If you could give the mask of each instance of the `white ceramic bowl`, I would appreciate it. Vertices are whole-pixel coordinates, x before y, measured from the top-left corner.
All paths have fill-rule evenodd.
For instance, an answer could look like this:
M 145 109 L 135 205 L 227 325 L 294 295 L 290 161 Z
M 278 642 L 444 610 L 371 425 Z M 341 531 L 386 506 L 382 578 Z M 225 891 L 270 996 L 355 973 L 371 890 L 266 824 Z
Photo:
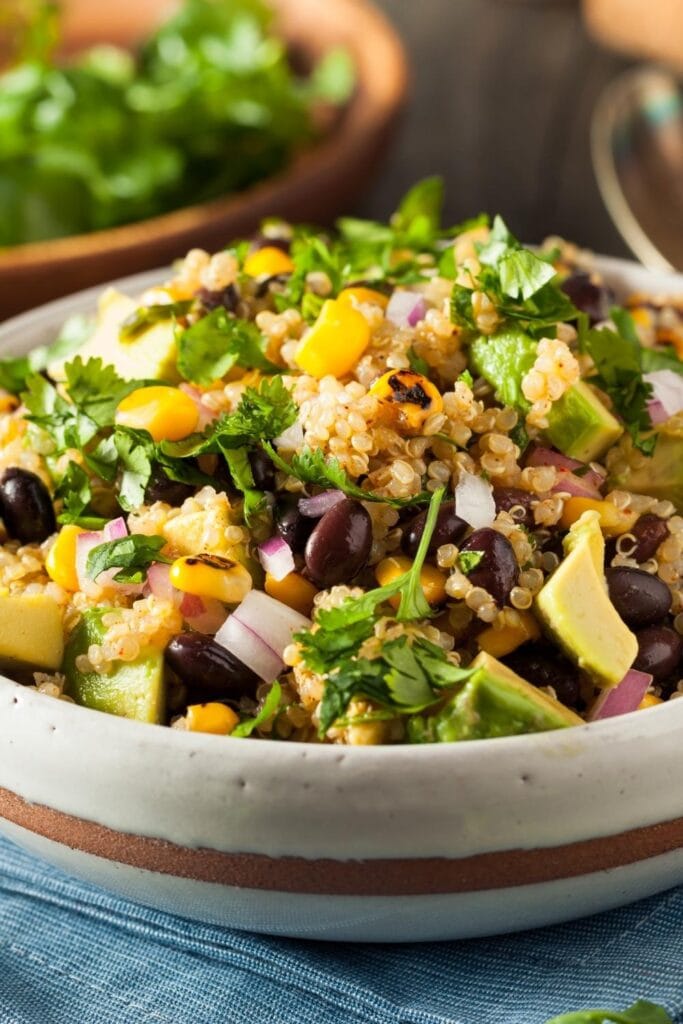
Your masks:
M 476 936 L 548 924 L 615 907 L 683 882 L 683 701 L 561 732 L 424 747 L 355 748 L 227 739 L 130 722 L 54 700 L 0 678 L 0 832 L 71 873 L 149 905 L 193 918 L 274 934 L 334 940 L 405 941 Z M 49 305 L 8 323 L 0 331 L 0 351 L 22 352 L 50 339 L 66 315 L 93 308 L 94 291 Z M 629 262 L 600 260 L 608 279 L 631 288 L 683 292 L 683 278 L 650 273 Z M 140 289 L 161 275 L 148 273 L 129 280 L 127 286 Z

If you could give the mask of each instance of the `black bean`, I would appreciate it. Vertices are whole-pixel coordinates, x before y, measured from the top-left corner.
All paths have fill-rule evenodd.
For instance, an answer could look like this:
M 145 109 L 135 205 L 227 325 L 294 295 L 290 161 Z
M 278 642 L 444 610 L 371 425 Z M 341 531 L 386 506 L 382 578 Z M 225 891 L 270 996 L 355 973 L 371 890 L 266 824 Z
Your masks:
M 319 587 L 324 588 L 352 580 L 368 561 L 372 543 L 372 521 L 366 509 L 357 500 L 345 498 L 326 512 L 316 525 L 308 540 L 305 550 L 306 569 L 311 578 Z
M 240 296 L 238 291 L 234 284 L 230 284 L 222 289 L 215 291 L 204 288 L 200 288 L 196 293 L 196 297 L 207 312 L 209 312 L 217 308 L 222 307 L 228 311 L 233 313 L 236 311 Z
M 255 485 L 257 489 L 265 491 L 275 491 L 275 468 L 271 460 L 263 449 L 258 448 L 249 452 L 249 460 Z
M 669 587 L 658 577 L 643 570 L 624 566 L 607 568 L 605 574 L 612 603 L 625 623 L 632 627 L 648 626 L 662 620 L 670 610 L 672 597 Z
M 524 516 L 515 520 L 530 528 L 534 526 L 534 520 L 533 505 L 538 502 L 538 496 L 520 488 L 510 487 L 493 487 L 493 495 L 497 512 L 504 511 L 509 513 L 512 508 L 521 506 L 524 510 Z
M 56 519 L 51 496 L 46 486 L 36 474 L 18 467 L 11 467 L 6 470 L 0 482 L 0 511 L 9 537 L 25 543 L 39 543 L 47 539 L 56 529 Z
M 307 541 L 318 521 L 314 518 L 303 516 L 298 507 L 298 498 L 293 495 L 285 495 L 278 498 L 273 510 L 274 523 L 277 531 L 295 553 L 303 553 Z
M 614 295 L 610 288 L 593 283 L 589 274 L 576 271 L 569 276 L 561 283 L 561 288 L 577 308 L 588 315 L 590 322 L 594 324 L 609 317 L 610 308 L 614 301 Z
M 629 556 L 641 564 L 654 556 L 658 548 L 666 539 L 669 534 L 669 529 L 667 521 L 651 513 L 647 513 L 639 518 L 629 532 L 636 538 L 636 546 L 633 552 L 629 552 Z
M 150 503 L 160 501 L 175 507 L 182 505 L 184 501 L 195 493 L 195 488 L 187 484 L 170 479 L 159 465 L 154 465 L 150 478 L 145 491 L 145 502 Z
M 513 548 L 508 540 L 501 534 L 490 528 L 482 528 L 474 531 L 461 546 L 461 551 L 472 551 L 483 552 L 483 558 L 468 574 L 468 578 L 474 586 L 483 588 L 491 595 L 498 606 L 503 608 L 516 581 L 519 570 Z
M 457 544 L 465 533 L 468 527 L 467 523 L 455 514 L 455 501 L 446 501 L 440 506 L 434 531 L 431 538 L 428 549 L 429 553 L 434 553 L 442 544 Z M 402 538 L 402 547 L 405 553 L 411 557 L 415 557 L 421 540 L 429 510 L 425 509 L 408 521 L 404 528 Z
M 225 648 L 215 642 L 211 637 L 198 633 L 187 632 L 176 635 L 167 646 L 165 653 L 166 663 L 191 691 L 215 696 L 237 698 L 245 696 L 253 696 L 260 681 L 256 674 Z
M 638 642 L 638 654 L 633 664 L 633 668 L 652 675 L 655 681 L 664 680 L 679 670 L 680 663 L 683 656 L 683 638 L 674 630 L 665 626 L 651 626 L 640 631 L 636 635 Z
M 573 664 L 559 652 L 543 645 L 533 644 L 526 644 L 503 659 L 509 667 L 528 682 L 539 687 L 552 686 L 561 703 L 573 708 L 580 704 L 580 681 L 578 671 Z

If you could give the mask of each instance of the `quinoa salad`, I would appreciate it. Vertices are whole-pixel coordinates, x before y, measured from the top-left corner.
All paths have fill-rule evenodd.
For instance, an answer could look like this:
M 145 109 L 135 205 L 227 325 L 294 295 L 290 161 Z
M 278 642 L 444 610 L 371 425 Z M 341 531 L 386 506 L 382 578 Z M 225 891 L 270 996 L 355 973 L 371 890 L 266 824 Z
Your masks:
M 344 217 L 332 233 L 269 219 L 257 234 L 213 255 L 195 248 L 142 296 L 106 289 L 92 320 L 72 318 L 52 345 L 0 363 L 0 665 L 4 674 L 44 694 L 129 719 L 224 736 L 362 745 L 462 741 L 564 728 L 657 705 L 683 694 L 683 296 L 615 295 L 592 266 L 590 255 L 555 237 L 533 251 L 523 247 L 500 218 L 481 217 L 447 230 L 440 225 L 442 182 L 432 177 L 411 188 L 387 224 Z

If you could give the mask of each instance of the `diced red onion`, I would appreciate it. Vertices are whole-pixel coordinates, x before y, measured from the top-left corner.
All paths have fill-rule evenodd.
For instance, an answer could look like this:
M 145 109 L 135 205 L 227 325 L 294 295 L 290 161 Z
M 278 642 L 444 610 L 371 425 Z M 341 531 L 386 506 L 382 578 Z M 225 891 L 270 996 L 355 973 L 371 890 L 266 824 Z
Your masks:
M 426 305 L 423 296 L 414 292 L 398 289 L 393 292 L 389 300 L 386 310 L 386 318 L 399 328 L 414 326 L 423 318 L 426 312 Z
M 92 594 L 96 589 L 95 582 L 87 575 L 86 568 L 88 555 L 92 549 L 103 543 L 103 537 L 101 532 L 85 532 L 78 534 L 76 541 L 76 571 L 80 589 L 87 594 Z
M 644 380 L 652 386 L 652 401 L 647 405 L 654 425 L 665 420 L 656 421 L 653 417 L 653 410 L 655 415 L 660 415 L 659 409 L 652 410 L 651 406 L 655 403 L 659 403 L 667 419 L 683 410 L 683 376 L 671 370 L 663 369 L 644 374 Z
M 121 516 L 105 524 L 102 532 L 103 542 L 109 542 L 122 539 L 128 536 L 128 529 L 125 520 Z
M 296 420 L 293 424 L 280 434 L 273 442 L 277 449 L 282 449 L 286 451 L 296 451 L 304 444 L 304 438 L 303 427 L 300 421 Z
M 573 496 L 589 498 L 597 500 L 601 499 L 601 493 L 589 482 L 587 478 L 589 474 L 580 477 L 573 473 L 565 470 L 559 469 L 558 474 L 557 481 L 551 490 L 555 493 L 560 492 L 568 493 Z
M 215 637 L 215 641 L 229 651 L 264 681 L 271 682 L 277 678 L 284 669 L 284 664 L 282 660 L 263 639 L 262 637 L 236 618 L 234 614 L 230 615 Z
M 598 471 L 593 465 L 586 469 L 586 464 L 566 456 L 552 449 L 536 445 L 528 454 L 525 461 L 527 466 L 552 466 L 561 473 L 565 472 L 569 473 L 580 468 L 583 472 L 577 478 L 596 491 L 600 491 L 605 479 L 605 473 Z M 569 490 L 567 488 L 556 485 L 552 490 Z M 583 494 L 582 496 L 595 496 Z
M 298 504 L 298 508 L 302 515 L 306 517 L 316 518 L 320 517 L 345 498 L 344 493 L 340 490 L 326 490 L 314 496 L 300 499 Z
M 265 571 L 277 581 L 282 580 L 295 569 L 295 565 L 292 550 L 282 537 L 275 536 L 262 543 L 258 550 L 260 561 Z
M 657 426 L 668 421 L 670 417 L 663 404 L 657 399 L 652 399 L 647 402 L 647 411 L 652 425 Z
M 455 490 L 455 514 L 474 528 L 490 527 L 496 518 L 496 507 L 491 484 L 482 477 L 477 476 L 462 470 Z
M 172 584 L 170 578 L 170 566 L 164 563 L 156 562 L 149 567 L 147 574 L 147 585 L 145 589 L 159 600 L 172 601 L 175 605 L 179 607 L 184 597 L 183 593 L 175 588 Z
M 212 635 L 218 632 L 225 624 L 228 614 L 223 604 L 216 599 L 183 593 L 180 604 L 180 611 L 185 621 L 198 632 Z
M 594 702 L 587 716 L 588 721 L 594 721 L 627 713 L 637 710 L 653 680 L 652 675 L 631 668 L 616 686 L 603 691 Z
M 213 422 L 219 415 L 219 413 L 208 408 L 202 401 L 202 393 L 197 388 L 186 382 L 182 382 L 177 387 L 191 398 L 196 407 L 199 416 L 197 427 L 197 431 L 203 431 L 209 423 Z

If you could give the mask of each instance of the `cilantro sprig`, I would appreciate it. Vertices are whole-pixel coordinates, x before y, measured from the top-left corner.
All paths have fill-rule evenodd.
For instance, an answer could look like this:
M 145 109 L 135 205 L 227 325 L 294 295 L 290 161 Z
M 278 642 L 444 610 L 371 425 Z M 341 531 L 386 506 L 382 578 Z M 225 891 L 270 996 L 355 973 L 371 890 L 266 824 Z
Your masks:
M 92 580 L 96 580 L 102 572 L 115 568 L 119 570 L 112 579 L 119 583 L 138 584 L 144 582 L 149 567 L 155 562 L 163 562 L 169 564 L 173 561 L 160 553 L 166 542 L 163 537 L 134 534 L 123 538 L 103 543 L 92 548 L 87 557 L 86 564 L 86 574 Z
M 261 726 L 262 724 L 275 714 L 279 706 L 281 697 L 281 686 L 276 679 L 267 695 L 262 706 L 256 715 L 242 720 L 231 733 L 231 737 L 245 738 L 250 736 L 254 730 Z
M 408 507 L 427 503 L 430 498 L 429 492 L 422 492 L 409 498 L 398 498 L 367 491 L 353 481 L 336 457 L 326 455 L 322 449 L 312 449 L 305 446 L 287 462 L 270 443 L 264 442 L 262 446 L 276 467 L 306 484 L 341 490 L 350 497 L 375 503 L 384 503 L 396 508 Z
M 256 325 L 252 322 L 231 316 L 225 308 L 219 307 L 178 333 L 178 370 L 185 379 L 201 385 L 207 385 L 222 378 L 235 366 L 251 369 L 257 369 L 267 373 L 278 373 L 278 367 L 265 357 L 266 340 Z

